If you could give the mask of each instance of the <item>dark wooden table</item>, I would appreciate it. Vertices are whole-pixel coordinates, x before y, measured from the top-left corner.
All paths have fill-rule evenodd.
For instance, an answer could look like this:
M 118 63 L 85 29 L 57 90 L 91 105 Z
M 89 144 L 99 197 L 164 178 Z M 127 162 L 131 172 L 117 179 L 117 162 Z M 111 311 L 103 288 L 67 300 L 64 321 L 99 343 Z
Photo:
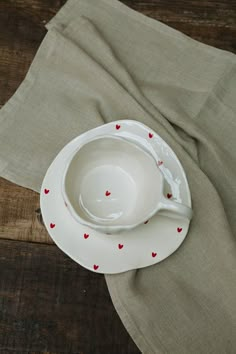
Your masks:
M 0 353 L 55 353 L 100 354 L 135 354 L 140 352 L 124 328 L 112 305 L 103 276 L 89 272 L 75 263 L 66 256 L 53 244 L 40 221 L 40 216 L 37 211 L 39 207 L 39 195 L 0 178 Z M 59 9 L 66 0 L 0 0 L 0 107 L 10 98 L 23 79 L 46 32 L 44 25 Z M 203 1 L 187 0 L 124 0 L 127 5 L 147 15 L 157 19 L 203 42 L 236 53 L 236 0 L 207 0 Z

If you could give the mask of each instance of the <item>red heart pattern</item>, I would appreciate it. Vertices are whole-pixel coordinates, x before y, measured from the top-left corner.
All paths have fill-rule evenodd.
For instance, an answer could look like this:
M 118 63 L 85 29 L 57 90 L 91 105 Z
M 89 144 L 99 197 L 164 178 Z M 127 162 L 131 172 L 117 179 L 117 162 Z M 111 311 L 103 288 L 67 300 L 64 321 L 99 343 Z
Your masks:
M 99 265 L 95 264 L 94 263 L 93 268 L 95 271 L 99 269 Z M 124 248 L 124 244 L 118 244 L 118 249 L 121 250 Z M 49 194 L 50 190 L 46 188 L 44 189 L 44 193 L 45 195 Z M 105 194 L 107 197 L 111 195 L 111 193 L 108 189 L 105 193 Z M 155 251 L 151 253 L 153 259 L 154 258 L 158 255 L 157 254 Z M 50 223 L 50 228 L 53 229 L 55 228 L 56 224 L 52 223 Z M 84 233 L 84 239 L 88 239 L 90 235 L 86 233 Z M 163 163 L 164 162 L 160 160 L 157 162 L 158 166 L 161 166 Z M 172 198 L 172 194 L 171 193 L 167 193 L 167 197 L 168 199 Z M 178 233 L 181 233 L 183 229 L 180 227 L 178 227 L 177 230 Z M 117 124 L 116 125 L 116 130 L 119 130 L 121 127 L 121 125 Z M 150 139 L 153 138 L 154 135 L 151 133 L 149 133 L 149 137 Z M 146 224 L 150 221 L 148 220 L 143 223 Z M 65 201 L 65 205 L 67 208 L 67 204 Z

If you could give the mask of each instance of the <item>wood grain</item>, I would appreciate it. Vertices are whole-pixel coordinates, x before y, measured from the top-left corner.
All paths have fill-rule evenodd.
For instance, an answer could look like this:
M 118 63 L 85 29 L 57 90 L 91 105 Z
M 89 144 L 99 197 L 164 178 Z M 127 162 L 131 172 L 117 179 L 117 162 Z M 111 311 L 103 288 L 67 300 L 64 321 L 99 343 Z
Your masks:
M 15 241 L 0 240 L 0 350 L 1 354 L 14 352 L 19 353 L 30 353 L 35 352 L 39 353 L 110 354 L 139 354 L 138 350 L 130 338 L 117 315 L 110 299 L 103 276 L 85 270 L 63 254 L 58 248 L 52 245 L 44 245 Z
M 46 230 L 40 221 L 38 209 L 39 207 L 39 194 L 25 188 L 23 188 L 1 178 L 0 181 L 0 238 L 45 243 L 53 243 Z

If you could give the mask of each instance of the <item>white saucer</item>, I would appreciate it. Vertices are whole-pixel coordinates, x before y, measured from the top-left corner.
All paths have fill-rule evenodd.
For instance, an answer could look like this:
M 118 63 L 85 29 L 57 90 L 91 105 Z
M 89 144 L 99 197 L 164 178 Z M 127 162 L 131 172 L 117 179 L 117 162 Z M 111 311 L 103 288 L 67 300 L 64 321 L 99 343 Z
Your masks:
M 109 134 L 121 136 L 137 142 L 147 149 L 151 151 L 156 158 L 157 162 L 165 177 L 165 194 L 174 200 L 191 207 L 191 196 L 185 173 L 181 164 L 172 149 L 153 131 L 141 123 L 131 120 L 122 120 L 101 126 L 81 135 L 66 145 L 51 164 L 44 179 L 41 190 L 40 201 L 43 219 L 49 234 L 60 249 L 79 264 L 92 271 L 109 274 L 122 272 L 152 265 L 161 261 L 168 257 L 179 247 L 186 237 L 190 222 L 186 219 L 173 219 L 167 216 L 158 214 L 146 223 L 133 230 L 113 235 L 106 235 L 81 225 L 73 219 L 66 207 L 61 192 L 61 182 L 66 162 L 71 153 L 87 140 L 100 135 Z

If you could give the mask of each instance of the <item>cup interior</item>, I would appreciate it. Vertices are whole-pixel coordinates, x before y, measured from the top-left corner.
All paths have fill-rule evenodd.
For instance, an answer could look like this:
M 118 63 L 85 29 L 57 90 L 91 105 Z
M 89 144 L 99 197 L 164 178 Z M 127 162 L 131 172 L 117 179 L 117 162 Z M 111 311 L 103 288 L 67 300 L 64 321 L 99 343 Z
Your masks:
M 162 194 L 162 177 L 158 167 L 154 158 L 137 145 L 119 137 L 114 137 L 107 136 L 100 137 L 85 144 L 75 153 L 68 166 L 65 174 L 63 190 L 67 204 L 73 215 L 78 221 L 88 223 L 95 225 L 103 225 L 122 226 L 134 225 L 145 220 L 155 208 Z

